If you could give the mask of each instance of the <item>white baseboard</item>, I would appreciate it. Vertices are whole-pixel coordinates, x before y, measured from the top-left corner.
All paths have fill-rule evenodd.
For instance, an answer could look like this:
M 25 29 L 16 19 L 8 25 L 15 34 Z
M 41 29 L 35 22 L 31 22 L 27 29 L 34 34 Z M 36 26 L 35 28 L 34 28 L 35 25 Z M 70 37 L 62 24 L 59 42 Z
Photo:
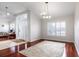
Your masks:
M 79 57 L 79 52 L 77 47 L 75 43 L 74 41 L 74 43 L 75 47 L 78 55 Z

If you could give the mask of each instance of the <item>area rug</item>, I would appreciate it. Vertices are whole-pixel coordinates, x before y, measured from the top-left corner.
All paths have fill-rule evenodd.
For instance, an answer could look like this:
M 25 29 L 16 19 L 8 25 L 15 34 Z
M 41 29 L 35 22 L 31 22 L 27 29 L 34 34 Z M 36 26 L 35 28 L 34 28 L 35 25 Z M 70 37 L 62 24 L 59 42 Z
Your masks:
M 65 43 L 54 42 L 50 41 L 44 41 L 42 42 L 37 44 L 28 48 L 29 49 L 25 49 L 18 52 L 26 56 L 31 57 L 62 57 L 64 52 Z

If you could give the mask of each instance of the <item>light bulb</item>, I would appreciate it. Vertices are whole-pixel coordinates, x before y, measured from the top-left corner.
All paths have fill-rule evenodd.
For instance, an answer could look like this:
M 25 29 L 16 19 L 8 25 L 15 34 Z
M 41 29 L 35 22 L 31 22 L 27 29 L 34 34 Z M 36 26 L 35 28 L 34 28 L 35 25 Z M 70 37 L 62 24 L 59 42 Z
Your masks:
M 50 16 L 43 16 L 44 19 L 50 19 L 52 17 Z
M 50 20 L 51 17 L 52 16 L 48 16 Z
M 39 15 L 46 15 L 48 13 L 45 12 L 43 12 Z
M 47 16 L 43 16 L 44 20 L 46 17 Z
M 10 14 L 8 11 L 7 13 L 8 17 Z

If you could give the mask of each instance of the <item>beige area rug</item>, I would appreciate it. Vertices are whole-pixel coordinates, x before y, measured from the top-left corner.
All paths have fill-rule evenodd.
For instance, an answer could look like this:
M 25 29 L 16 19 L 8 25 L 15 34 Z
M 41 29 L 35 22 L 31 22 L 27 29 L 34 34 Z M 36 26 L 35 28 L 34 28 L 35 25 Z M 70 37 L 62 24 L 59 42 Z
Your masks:
M 30 47 L 30 48 L 22 50 L 23 51 L 20 51 L 18 52 L 26 56 L 31 57 L 62 57 L 63 56 L 65 44 L 64 43 L 54 42 L 48 41 L 44 41 L 42 42 Z

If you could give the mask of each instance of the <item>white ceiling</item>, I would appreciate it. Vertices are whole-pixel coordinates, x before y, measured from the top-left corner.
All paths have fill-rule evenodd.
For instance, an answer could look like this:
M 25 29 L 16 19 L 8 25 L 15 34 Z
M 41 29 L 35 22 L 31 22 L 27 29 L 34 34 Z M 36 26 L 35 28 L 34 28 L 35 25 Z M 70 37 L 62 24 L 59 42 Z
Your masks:
M 44 2 L 0 2 L 0 9 L 1 11 L 5 11 L 4 7 L 7 5 L 9 7 L 9 11 L 13 14 L 16 14 L 22 12 L 26 10 L 30 10 L 34 12 L 40 19 L 41 17 L 40 13 L 43 12 L 43 8 L 40 7 L 44 6 Z M 75 3 L 73 2 L 49 2 L 48 5 L 49 13 L 52 17 L 56 17 L 63 16 L 73 15 L 75 11 Z

